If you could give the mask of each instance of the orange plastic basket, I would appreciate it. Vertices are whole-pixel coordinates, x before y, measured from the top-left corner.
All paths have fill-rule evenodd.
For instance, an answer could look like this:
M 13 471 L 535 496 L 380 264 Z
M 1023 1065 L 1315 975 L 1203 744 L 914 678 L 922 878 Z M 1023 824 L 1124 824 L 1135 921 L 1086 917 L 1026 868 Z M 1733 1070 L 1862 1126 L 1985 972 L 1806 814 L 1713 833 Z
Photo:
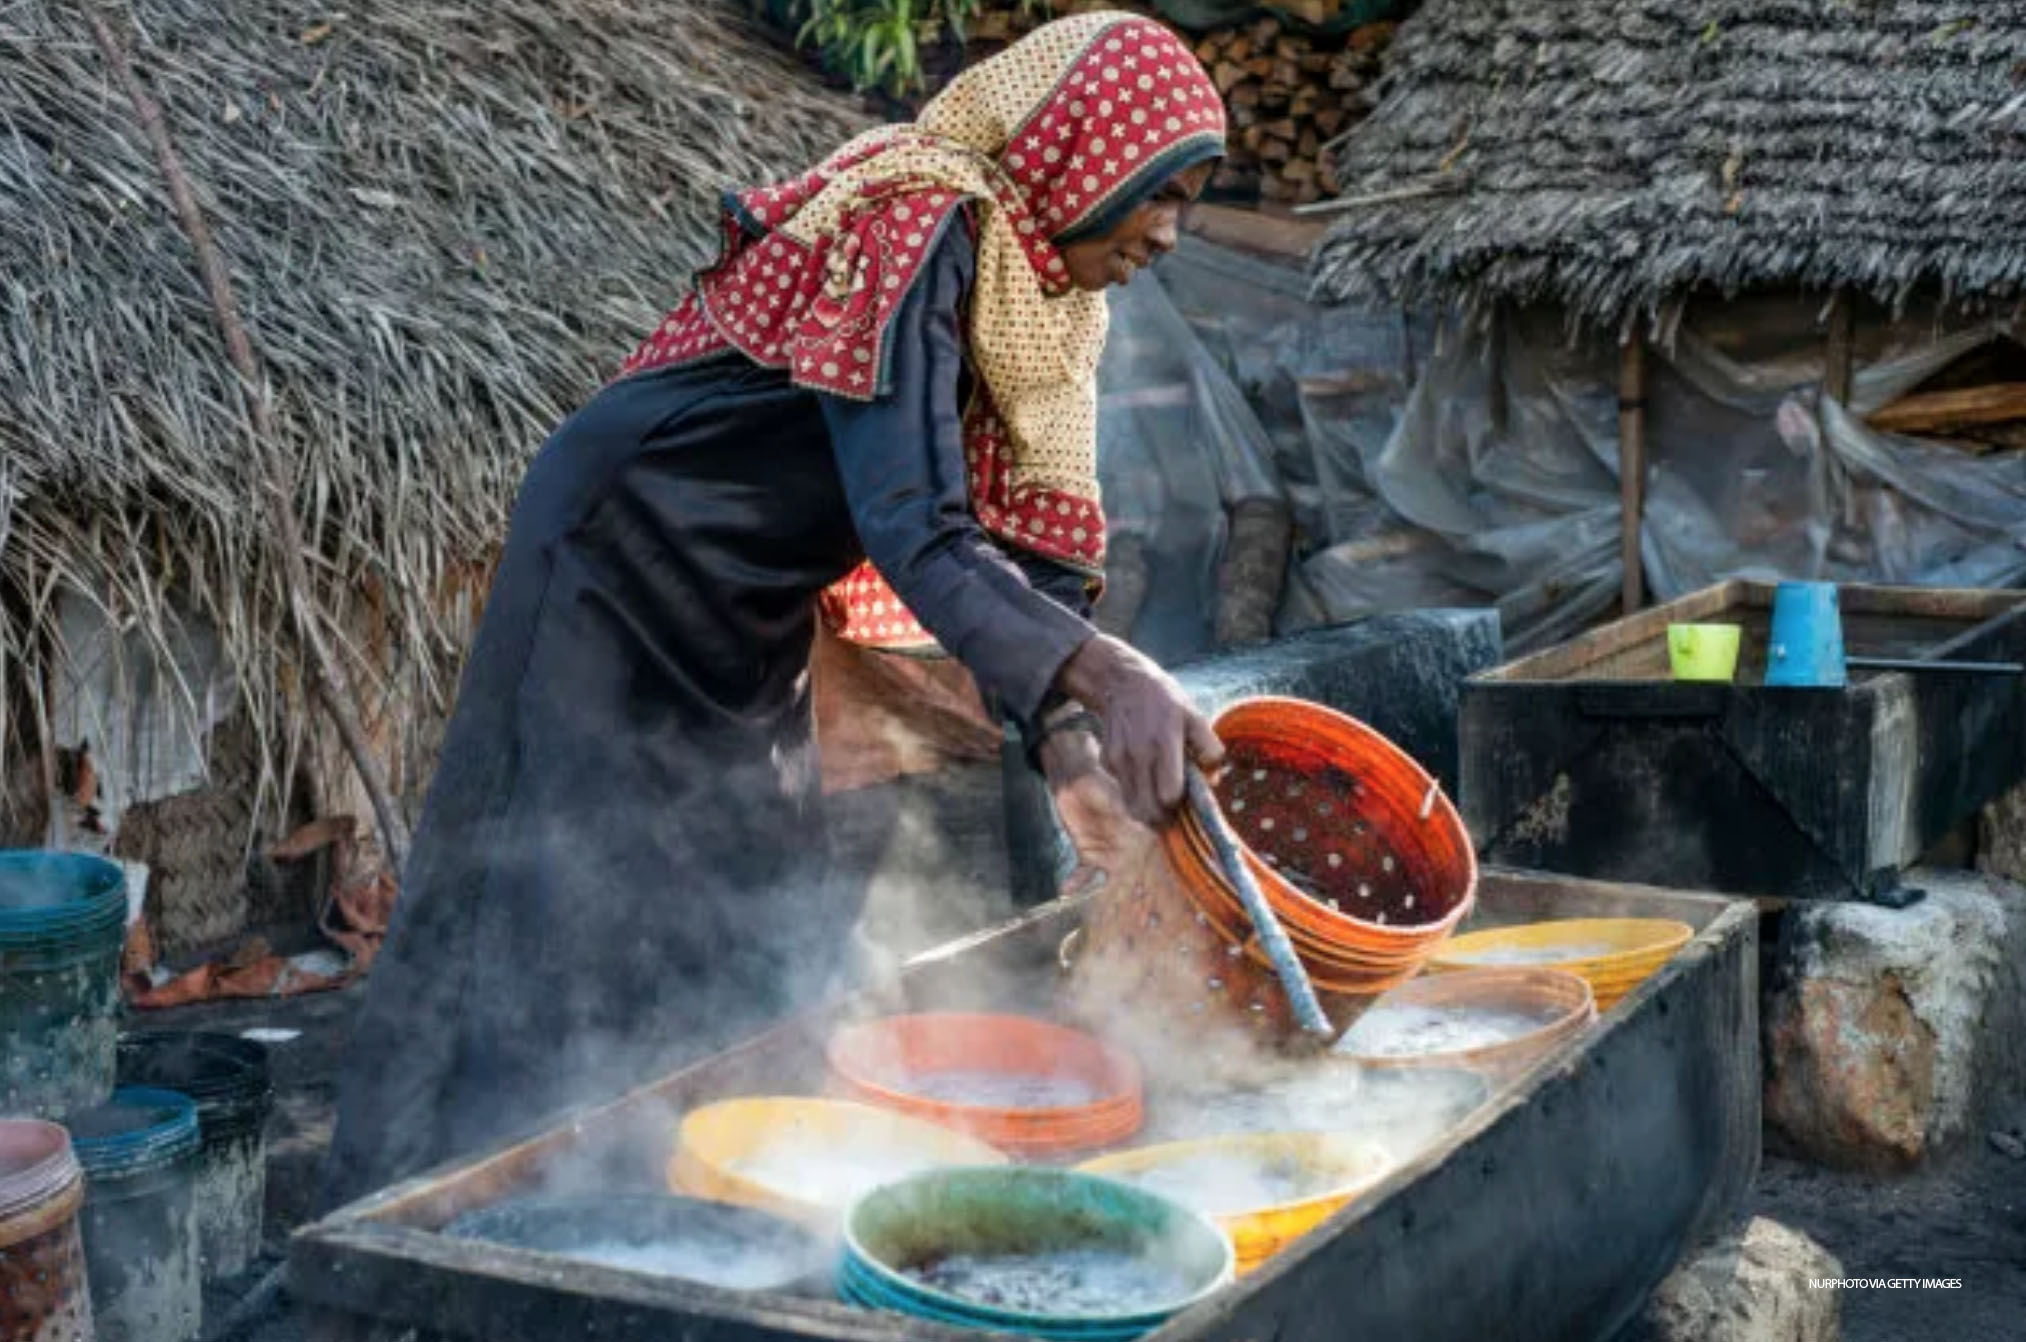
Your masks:
M 1084 1033 L 1043 1021 L 1008 1015 L 933 1013 L 889 1018 L 845 1028 L 832 1037 L 827 1051 L 833 1089 L 845 1096 L 906 1113 L 973 1136 L 1009 1154 L 1040 1158 L 1092 1150 L 1128 1140 L 1143 1122 L 1143 1082 L 1138 1064 L 1128 1055 Z M 1028 1083 L 1039 1093 L 1055 1082 L 1070 1084 L 1094 1097 L 1084 1103 L 986 1104 L 928 1093 L 935 1078 L 961 1075 L 1000 1079 L 1013 1089 Z
M 1214 785 L 1224 814 L 1246 848 L 1245 859 L 1319 990 L 1344 996 L 1385 992 L 1415 975 L 1470 909 L 1478 880 L 1475 852 L 1459 815 L 1436 781 L 1418 763 L 1369 726 L 1320 705 L 1284 698 L 1258 698 L 1231 705 L 1215 721 L 1229 761 Z M 1162 832 L 1167 854 L 1208 921 L 1258 963 L 1266 963 L 1235 890 L 1220 870 L 1206 834 L 1186 811 Z

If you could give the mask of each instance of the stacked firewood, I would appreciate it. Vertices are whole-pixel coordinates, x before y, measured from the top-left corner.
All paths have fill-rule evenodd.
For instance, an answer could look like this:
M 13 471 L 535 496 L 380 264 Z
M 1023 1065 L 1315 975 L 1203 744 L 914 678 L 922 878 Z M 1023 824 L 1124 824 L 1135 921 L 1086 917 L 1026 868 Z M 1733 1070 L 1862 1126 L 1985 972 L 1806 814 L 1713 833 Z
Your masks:
M 1365 25 L 1339 36 L 1311 36 L 1269 16 L 1239 27 L 1214 31 L 1193 39 L 1195 52 L 1225 99 L 1230 127 L 1229 152 L 1215 179 L 1216 190 L 1290 204 L 1308 203 L 1336 193 L 1323 149 L 1362 120 L 1374 105 L 1372 93 L 1396 25 L 1387 21 Z M 999 7 L 995 2 L 968 25 L 972 59 L 981 58 L 1028 31 L 1048 16 L 1040 8 Z M 1141 8 L 1118 0 L 1058 0 L 1050 12 L 1059 15 L 1095 8 Z M 1316 22 L 1326 21 L 1338 6 L 1336 0 L 1301 0 L 1314 14 L 1294 4 L 1284 7 Z
M 1230 129 L 1229 153 L 1215 184 L 1222 189 L 1242 189 L 1255 184 L 1262 199 L 1302 205 L 1337 192 L 1324 149 L 1364 118 L 1374 104 L 1371 93 L 1395 25 L 1379 22 L 1352 30 L 1346 38 L 1317 38 L 1285 30 L 1277 19 L 1264 18 L 1243 27 L 1213 33 L 1197 41 L 1195 51 L 1226 100 Z

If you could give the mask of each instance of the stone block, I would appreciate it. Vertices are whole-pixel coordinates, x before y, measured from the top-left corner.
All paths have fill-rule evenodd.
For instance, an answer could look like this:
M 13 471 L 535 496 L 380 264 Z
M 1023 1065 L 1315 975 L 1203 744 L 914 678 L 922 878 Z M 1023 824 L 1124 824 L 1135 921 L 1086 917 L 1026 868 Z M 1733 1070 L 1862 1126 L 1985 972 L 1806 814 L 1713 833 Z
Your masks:
M 1884 1172 L 1909 1168 L 1971 1133 L 1982 1131 L 1982 1119 L 2026 1078 L 2026 989 L 2026 890 L 1969 872 L 1915 871 L 1906 883 L 1927 893 L 1920 902 L 1900 910 L 1850 903 L 1797 906 L 1786 912 L 1764 1013 L 1767 1123 L 1774 1139 L 1796 1156 L 1834 1167 Z
M 1843 1275 L 1837 1259 L 1808 1236 L 1762 1216 L 1683 1261 L 1657 1289 L 1635 1334 L 1651 1342 L 1835 1342 L 1841 1336 L 1837 1291 L 1811 1288 L 1811 1281 Z
M 1980 871 L 2016 884 L 2026 884 L 2026 784 L 2016 787 L 1985 807 L 1978 816 L 1976 865 Z

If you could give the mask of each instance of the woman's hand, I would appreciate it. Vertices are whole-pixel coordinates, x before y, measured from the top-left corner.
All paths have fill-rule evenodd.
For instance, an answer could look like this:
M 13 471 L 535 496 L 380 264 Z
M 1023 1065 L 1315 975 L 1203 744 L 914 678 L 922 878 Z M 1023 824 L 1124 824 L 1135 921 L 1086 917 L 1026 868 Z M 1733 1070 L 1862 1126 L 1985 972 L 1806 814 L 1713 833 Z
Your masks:
M 1056 688 L 1095 711 L 1104 723 L 1102 763 L 1120 787 L 1128 811 L 1146 824 L 1159 823 L 1182 799 L 1189 759 L 1209 769 L 1222 761 L 1223 749 L 1207 719 L 1196 709 L 1175 681 L 1155 663 L 1120 640 L 1098 633 L 1088 640 L 1066 661 L 1054 680 Z
M 1084 730 L 1065 730 L 1050 736 L 1040 749 L 1040 763 L 1060 821 L 1076 850 L 1077 864 L 1058 892 L 1064 898 L 1102 888 L 1114 879 L 1125 881 L 1157 840 L 1154 831 L 1137 821 L 1127 810 L 1118 783 L 1102 768 L 1098 739 Z

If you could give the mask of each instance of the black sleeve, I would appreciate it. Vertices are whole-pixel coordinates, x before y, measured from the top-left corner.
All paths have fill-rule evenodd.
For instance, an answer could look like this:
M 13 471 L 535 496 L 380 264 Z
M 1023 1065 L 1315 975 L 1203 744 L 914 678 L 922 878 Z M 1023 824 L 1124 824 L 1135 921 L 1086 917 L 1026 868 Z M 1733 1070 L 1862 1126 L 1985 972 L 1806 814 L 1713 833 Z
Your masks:
M 961 385 L 964 380 L 961 307 L 975 267 L 971 243 L 960 221 L 952 220 L 887 333 L 891 357 L 889 393 L 870 403 L 820 396 L 843 485 L 865 553 L 917 620 L 972 673 L 987 696 L 1024 724 L 1041 709 L 1060 666 L 1095 632 L 1085 619 L 1031 584 L 1023 568 L 984 532 L 970 509 L 961 426 Z

